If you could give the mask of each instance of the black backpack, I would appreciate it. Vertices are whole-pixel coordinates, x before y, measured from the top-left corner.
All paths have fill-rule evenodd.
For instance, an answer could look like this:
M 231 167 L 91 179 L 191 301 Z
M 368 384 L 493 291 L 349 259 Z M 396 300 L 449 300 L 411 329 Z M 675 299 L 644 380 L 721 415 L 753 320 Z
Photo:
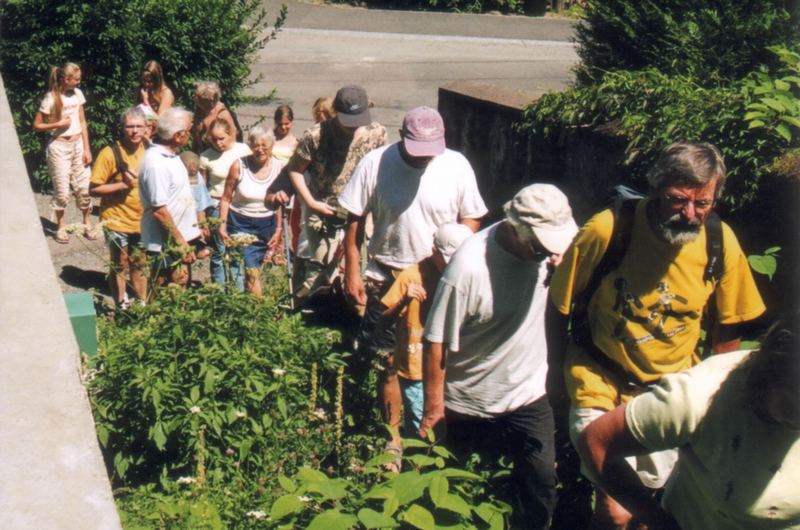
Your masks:
M 627 251 L 632 235 L 636 206 L 643 196 L 626 187 L 616 187 L 615 192 L 616 196 L 611 207 L 613 218 L 613 228 L 607 249 L 592 273 L 585 289 L 577 296 L 571 318 L 571 331 L 573 340 L 587 351 L 594 360 L 624 381 L 630 382 L 632 376 L 595 346 L 591 336 L 588 314 L 588 304 L 604 277 L 618 268 Z M 723 271 L 723 240 L 721 220 L 716 212 L 712 211 L 705 223 L 706 235 L 706 249 L 708 261 L 703 278 L 705 282 L 712 281 L 717 284 L 721 278 Z M 713 304 L 709 304 L 709 312 L 713 311 Z

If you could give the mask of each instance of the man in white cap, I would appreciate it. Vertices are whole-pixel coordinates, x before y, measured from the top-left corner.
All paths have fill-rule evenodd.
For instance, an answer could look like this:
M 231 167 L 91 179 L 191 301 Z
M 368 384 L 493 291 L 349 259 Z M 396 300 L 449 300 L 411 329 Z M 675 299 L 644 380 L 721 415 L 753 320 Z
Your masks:
M 419 435 L 425 436 L 442 422 L 446 422 L 447 441 L 457 453 L 466 454 L 475 451 L 490 459 L 505 455 L 513 460 L 516 501 L 514 528 L 548 528 L 555 504 L 555 458 L 553 414 L 545 394 L 545 383 L 548 370 L 544 320 L 548 289 L 547 284 L 548 269 L 568 247 L 577 231 L 567 197 L 552 184 L 535 184 L 523 188 L 504 207 L 507 218 L 483 230 L 463 244 L 446 269 L 437 289 L 427 320 L 423 345 L 424 413 Z
M 366 357 L 390 355 L 394 348 L 393 327 L 386 327 L 376 333 L 375 325 L 382 313 L 380 301 L 397 273 L 430 255 L 434 234 L 439 226 L 446 223 L 463 223 L 475 232 L 479 226 L 479 219 L 488 212 L 478 190 L 473 169 L 464 156 L 445 147 L 443 120 L 437 111 L 428 107 L 418 107 L 406 113 L 400 133 L 402 141 L 373 151 L 366 155 L 356 168 L 349 182 L 339 196 L 339 204 L 349 213 L 345 235 L 345 294 L 358 305 L 367 305 L 358 338 L 359 348 Z M 367 214 L 372 214 L 373 233 L 368 246 L 369 262 L 366 269 L 366 285 L 361 276 L 360 261 L 360 246 Z
M 293 188 L 303 201 L 303 213 L 293 289 L 297 302 L 301 303 L 321 287 L 326 287 L 338 260 L 336 256 L 342 238 L 345 214 L 341 217 L 337 215 L 336 198 L 348 182 L 356 166 L 368 152 L 385 144 L 387 139 L 386 129 L 377 122 L 373 121 L 369 109 L 369 102 L 365 89 L 356 85 L 347 85 L 338 90 L 333 103 L 336 116 L 305 131 L 287 167 L 288 174 Z

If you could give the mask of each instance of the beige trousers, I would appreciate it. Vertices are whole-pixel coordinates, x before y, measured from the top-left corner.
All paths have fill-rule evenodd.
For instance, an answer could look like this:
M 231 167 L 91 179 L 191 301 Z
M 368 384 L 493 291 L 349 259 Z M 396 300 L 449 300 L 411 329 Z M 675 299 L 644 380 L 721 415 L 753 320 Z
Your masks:
M 47 159 L 48 169 L 53 181 L 54 191 L 51 207 L 55 210 L 65 210 L 71 194 L 75 196 L 76 204 L 79 209 L 84 210 L 91 207 L 91 199 L 89 195 L 90 167 L 83 165 L 83 141 L 79 134 L 76 139 L 71 141 L 63 141 L 55 140 L 51 141 L 47 148 Z

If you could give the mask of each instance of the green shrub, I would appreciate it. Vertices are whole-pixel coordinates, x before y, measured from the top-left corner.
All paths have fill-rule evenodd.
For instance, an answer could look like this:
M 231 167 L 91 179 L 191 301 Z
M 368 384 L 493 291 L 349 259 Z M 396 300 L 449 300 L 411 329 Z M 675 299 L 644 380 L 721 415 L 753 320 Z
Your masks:
M 755 86 L 751 81 L 737 83 L 728 88 L 705 88 L 690 77 L 669 75 L 653 70 L 608 72 L 601 83 L 543 96 L 526 110 L 521 130 L 556 137 L 580 126 L 613 123 L 627 142 L 626 158 L 618 162 L 626 168 L 628 184 L 646 190 L 645 175 L 660 151 L 668 144 L 678 141 L 706 141 L 718 145 L 725 158 L 729 174 L 724 201 L 730 209 L 737 209 L 751 202 L 756 196 L 759 180 L 787 145 L 786 141 L 774 135 L 766 128 L 751 128 L 745 117 L 748 107 L 756 99 Z
M 318 365 L 321 374 L 332 373 L 330 368 L 341 363 L 331 349 L 339 334 L 324 328 L 309 328 L 298 315 L 286 315 L 271 298 L 258 302 L 248 295 L 227 293 L 213 284 L 199 290 L 168 289 L 160 298 L 144 307 L 122 314 L 101 328 L 99 351 L 88 385 L 100 442 L 111 474 L 127 485 L 163 477 L 208 473 L 219 478 L 267 476 L 299 463 L 317 465 L 332 453 L 337 432 L 334 423 L 323 423 L 311 410 L 330 403 L 329 383 L 317 384 L 313 393 L 309 386 L 311 368 Z
M 521 14 L 525 11 L 525 0 L 398 0 L 333 0 L 334 3 L 344 3 L 354 5 L 367 5 L 374 8 L 391 9 L 440 10 L 467 13 L 482 13 L 490 11 L 499 11 L 504 13 Z
M 750 128 L 765 128 L 778 140 L 783 140 L 788 143 L 792 143 L 792 139 L 800 137 L 800 78 L 800 53 L 778 47 L 769 48 L 778 56 L 782 64 L 782 68 L 774 77 L 765 72 L 757 72 L 748 80 L 745 86 L 756 101 L 750 103 L 747 107 L 749 111 L 745 116 Z
M 99 0 L 89 3 L 77 0 L 14 0 L 0 3 L 1 30 L 0 67 L 26 162 L 34 184 L 39 189 L 48 187 L 49 179 L 43 167 L 43 137 L 32 131 L 31 122 L 46 90 L 49 68 L 71 60 L 82 66 L 82 89 L 87 97 L 86 112 L 93 149 L 98 149 L 112 140 L 120 112 L 132 104 L 142 65 L 149 59 L 158 60 L 164 69 L 167 82 L 174 90 L 177 104 L 191 108 L 192 83 L 199 79 L 212 79 L 220 82 L 226 102 L 235 106 L 240 100 L 243 89 L 253 84 L 250 67 L 252 59 L 276 33 L 267 31 L 267 16 L 259 0 L 177 0 L 166 2 L 150 0 Z M 280 28 L 285 17 L 284 10 L 273 23 L 276 30 Z
M 693 76 L 702 86 L 712 86 L 723 81 L 742 79 L 761 64 L 776 64 L 767 47 L 771 45 L 791 46 L 797 42 L 798 4 L 793 0 L 726 0 L 711 2 L 699 2 L 687 0 L 589 0 L 585 8 L 585 17 L 577 31 L 578 52 L 583 62 L 578 69 L 579 79 L 583 84 L 599 81 L 607 71 L 655 68 L 667 74 Z

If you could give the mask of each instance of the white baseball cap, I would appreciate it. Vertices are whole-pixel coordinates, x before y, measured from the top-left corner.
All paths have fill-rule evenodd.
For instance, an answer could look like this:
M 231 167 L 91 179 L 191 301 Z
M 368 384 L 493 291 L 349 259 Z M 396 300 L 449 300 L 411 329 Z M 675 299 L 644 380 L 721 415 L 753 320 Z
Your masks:
M 504 205 L 504 210 L 508 219 L 514 224 L 529 226 L 543 247 L 553 254 L 563 254 L 569 246 L 578 231 L 578 227 L 572 216 L 572 212 L 567 197 L 556 186 L 549 184 L 533 184 L 522 189 L 515 195 L 513 199 Z
M 444 259 L 445 263 L 449 263 L 452 256 L 464 241 L 473 234 L 472 230 L 463 224 L 457 223 L 447 223 L 438 228 L 434 236 L 434 247 L 440 253 Z

